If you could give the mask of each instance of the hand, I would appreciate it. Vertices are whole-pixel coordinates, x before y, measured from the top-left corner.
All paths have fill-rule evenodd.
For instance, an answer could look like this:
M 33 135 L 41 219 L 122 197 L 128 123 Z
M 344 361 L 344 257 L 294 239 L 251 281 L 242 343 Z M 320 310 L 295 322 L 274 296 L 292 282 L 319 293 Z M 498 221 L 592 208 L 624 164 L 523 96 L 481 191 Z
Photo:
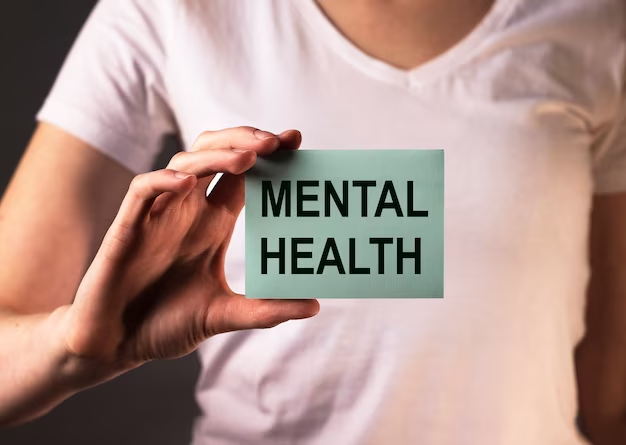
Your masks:
M 278 149 L 297 149 L 301 140 L 299 131 L 287 131 L 277 136 L 246 127 L 241 127 L 203 134 L 195 141 L 191 152 L 175 155 L 166 169 L 140 175 L 134 178 L 117 216 L 107 233 L 95 258 L 82 280 L 74 302 L 64 314 L 64 343 L 70 355 L 103 368 L 108 373 L 119 373 L 154 359 L 170 359 L 190 353 L 211 336 L 233 330 L 272 327 L 287 320 L 311 317 L 320 310 L 317 300 L 250 300 L 231 291 L 224 276 L 224 258 L 236 219 L 244 204 L 244 172 L 254 165 L 257 155 L 266 155 Z M 216 172 L 226 172 L 207 199 L 206 190 Z

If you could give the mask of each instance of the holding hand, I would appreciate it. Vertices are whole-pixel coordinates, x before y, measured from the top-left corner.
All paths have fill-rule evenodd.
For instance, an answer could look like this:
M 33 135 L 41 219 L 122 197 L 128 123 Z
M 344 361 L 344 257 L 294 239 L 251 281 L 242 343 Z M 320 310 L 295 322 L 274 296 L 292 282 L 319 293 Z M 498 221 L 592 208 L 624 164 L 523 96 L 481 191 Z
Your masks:
M 68 354 L 93 369 L 105 379 L 150 360 L 175 358 L 193 352 L 201 342 L 214 335 L 233 330 L 272 327 L 287 320 L 311 317 L 319 311 L 317 300 L 250 300 L 230 290 L 224 276 L 224 259 L 235 222 L 244 204 L 244 172 L 254 166 L 257 155 L 266 155 L 278 149 L 297 149 L 301 139 L 298 131 L 287 131 L 277 136 L 247 127 L 214 132 L 203 133 L 196 141 L 191 152 L 176 154 L 166 169 L 140 175 L 133 180 L 116 218 L 108 231 L 96 256 L 80 284 L 74 303 L 61 315 L 64 341 Z M 207 198 L 206 191 L 214 173 L 225 173 Z

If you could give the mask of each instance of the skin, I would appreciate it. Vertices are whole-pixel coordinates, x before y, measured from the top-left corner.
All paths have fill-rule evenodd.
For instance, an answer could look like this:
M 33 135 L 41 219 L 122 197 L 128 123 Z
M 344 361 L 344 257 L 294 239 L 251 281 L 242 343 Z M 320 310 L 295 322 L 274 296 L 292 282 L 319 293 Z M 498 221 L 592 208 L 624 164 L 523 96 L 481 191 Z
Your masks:
M 472 31 L 488 12 L 495 0 L 316 0 L 319 6 L 325 14 L 350 41 L 370 56 L 394 66 L 406 70 L 418 67 L 449 49 Z
M 595 197 L 591 219 L 590 248 L 590 261 L 592 273 L 588 290 L 586 319 L 587 331 L 576 352 L 576 366 L 578 375 L 579 403 L 584 428 L 595 445 L 617 445 L 626 443 L 626 254 L 626 192 Z
M 164 170 L 133 178 L 132 173 L 73 136 L 48 124 L 39 125 L 0 205 L 0 344 L 0 424 L 20 423 L 44 413 L 78 391 L 110 379 L 149 360 L 176 357 L 189 353 L 210 336 L 236 329 L 271 327 L 288 320 L 312 316 L 320 309 L 317 301 L 249 301 L 229 290 L 223 275 L 223 259 L 235 218 L 244 202 L 239 174 L 252 166 L 256 158 L 277 149 L 296 149 L 301 140 L 297 130 L 258 139 L 253 128 L 245 127 L 201 134 L 189 153 L 177 155 Z M 587 432 L 595 445 L 626 444 L 626 230 L 626 193 L 594 197 L 591 219 L 590 254 L 592 276 L 588 294 L 587 333 L 576 352 L 581 415 Z M 364 52 L 401 69 L 415 68 L 443 52 L 469 33 L 487 12 L 493 0 L 464 1 L 461 9 L 458 0 L 319 0 L 319 5 L 336 26 Z M 228 171 L 207 201 L 203 194 L 214 172 Z
M 317 300 L 250 300 L 231 291 L 224 278 L 224 258 L 235 221 L 244 204 L 243 172 L 255 164 L 257 155 L 266 155 L 278 149 L 297 149 L 301 140 L 299 131 L 289 131 L 276 135 L 245 127 L 200 134 L 190 152 L 176 154 L 166 169 L 132 177 L 95 150 L 62 131 L 44 123 L 38 130 L 0 208 L 0 232 L 10 248 L 0 253 L 0 262 L 3 266 L 3 295 L 0 317 L 0 343 L 0 423 L 9 424 L 22 422 L 45 412 L 78 391 L 110 379 L 151 360 L 176 358 L 191 352 L 211 336 L 234 330 L 272 327 L 287 320 L 311 317 L 320 310 Z M 104 170 L 99 174 L 116 173 L 131 184 L 88 269 L 82 271 L 94 239 L 82 234 L 83 225 L 93 226 L 89 202 L 101 192 L 103 185 L 74 169 L 67 176 L 64 164 L 83 164 L 86 158 Z M 44 197 L 36 180 L 41 175 L 56 185 Z M 207 199 L 205 191 L 216 172 L 226 172 Z M 73 263 L 56 259 L 63 256 L 49 246 L 60 246 L 75 256 Z M 52 172 L 50 166 L 38 159 L 46 149 L 59 168 Z M 49 288 L 44 287 L 28 258 L 42 267 Z M 47 245 L 45 259 L 40 256 L 38 241 Z M 66 273 L 78 281 L 77 289 L 71 289 Z M 13 253 L 23 261 L 10 261 Z M 36 239 L 41 230 L 45 236 Z

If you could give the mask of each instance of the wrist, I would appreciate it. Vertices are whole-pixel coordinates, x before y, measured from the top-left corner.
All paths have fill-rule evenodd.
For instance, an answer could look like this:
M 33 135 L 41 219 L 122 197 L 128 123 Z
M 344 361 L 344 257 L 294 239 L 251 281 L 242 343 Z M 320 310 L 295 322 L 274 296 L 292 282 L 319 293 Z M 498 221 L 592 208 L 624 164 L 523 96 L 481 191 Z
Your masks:
M 47 338 L 49 351 L 53 351 L 52 356 L 53 361 L 54 377 L 58 385 L 66 391 L 74 393 L 107 381 L 126 371 L 113 357 L 99 356 L 84 356 L 74 350 L 70 345 L 70 336 L 74 335 L 76 328 L 71 305 L 67 305 L 58 308 L 50 314 L 42 327 L 42 332 Z
M 65 346 L 65 322 L 68 307 L 61 307 L 51 313 L 21 314 L 9 311 L 3 311 L 0 320 L 0 338 L 7 341 L 0 342 L 0 384 L 0 425 L 16 425 L 41 415 L 79 391 L 112 377 L 112 373 L 76 358 Z

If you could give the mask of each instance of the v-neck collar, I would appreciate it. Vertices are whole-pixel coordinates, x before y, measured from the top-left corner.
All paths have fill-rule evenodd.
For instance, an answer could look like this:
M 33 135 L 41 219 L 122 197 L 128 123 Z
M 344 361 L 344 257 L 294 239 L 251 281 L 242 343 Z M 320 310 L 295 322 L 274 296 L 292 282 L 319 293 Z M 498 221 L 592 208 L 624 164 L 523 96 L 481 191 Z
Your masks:
M 341 33 L 320 8 L 314 0 L 296 0 L 292 2 L 300 12 L 304 21 L 311 27 L 315 35 L 325 40 L 329 46 L 349 63 L 366 74 L 381 81 L 412 89 L 419 89 L 424 85 L 435 78 L 442 75 L 462 63 L 483 40 L 487 35 L 500 27 L 513 9 L 516 0 L 496 0 L 482 20 L 468 34 L 447 50 L 412 69 L 401 69 L 367 54 Z

